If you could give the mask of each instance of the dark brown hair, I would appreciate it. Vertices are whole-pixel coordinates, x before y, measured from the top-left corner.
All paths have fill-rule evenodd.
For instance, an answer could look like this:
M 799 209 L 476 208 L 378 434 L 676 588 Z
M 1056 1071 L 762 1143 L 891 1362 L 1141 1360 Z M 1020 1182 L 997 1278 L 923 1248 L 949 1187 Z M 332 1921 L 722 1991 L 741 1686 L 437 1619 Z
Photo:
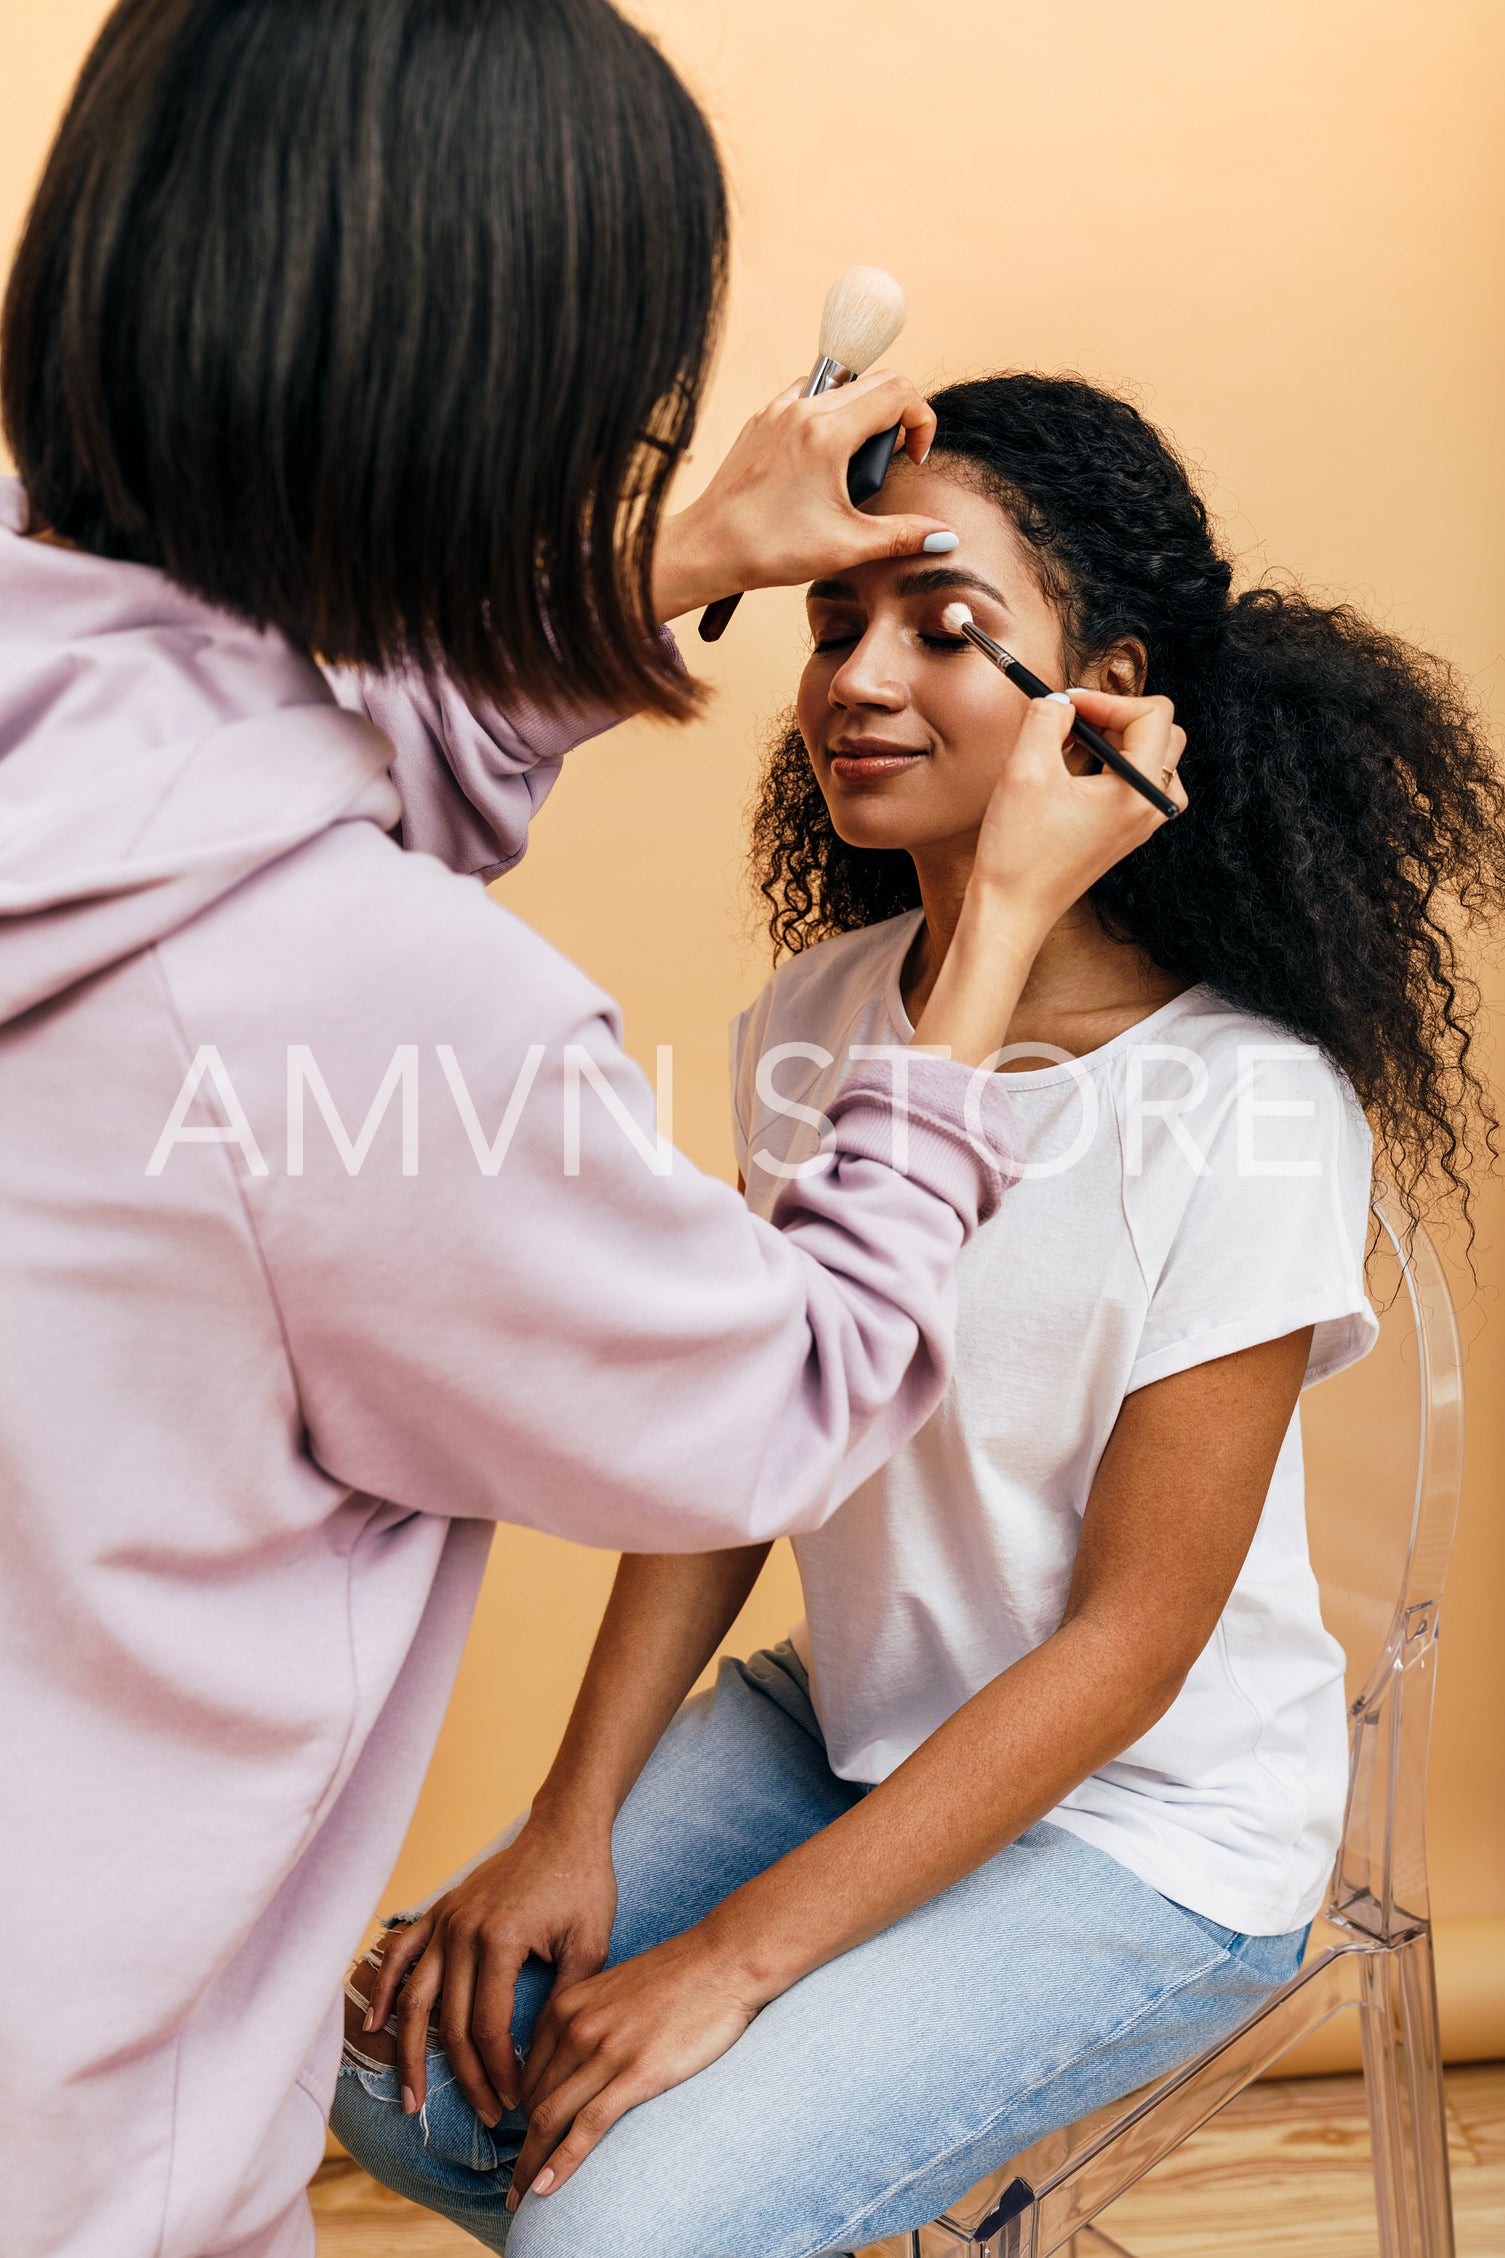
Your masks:
M 1189 739 L 1181 767 L 1191 807 L 1107 875 L 1093 895 L 1106 927 L 1163 966 L 1318 1045 L 1350 1081 L 1374 1126 L 1380 1170 L 1411 1200 L 1428 1177 L 1463 1195 L 1472 1146 L 1493 1149 L 1494 1109 L 1472 1056 L 1478 996 L 1459 965 L 1458 939 L 1505 902 L 1505 801 L 1490 745 L 1462 683 L 1444 662 L 1383 631 L 1350 606 L 1321 604 L 1290 588 L 1263 586 L 1232 595 L 1232 573 L 1181 458 L 1132 405 L 1077 378 L 1011 373 L 949 387 L 932 399 L 939 421 L 932 460 L 980 487 L 1006 511 L 1033 554 L 1042 588 L 1059 609 L 1069 666 L 1080 669 L 1132 638 L 1148 653 L 1147 691 L 1170 695 Z M 752 861 L 778 955 L 898 914 L 921 900 L 908 854 L 855 848 L 837 837 L 797 727 L 786 726 L 772 746 L 753 822 Z
M 602 0 L 122 0 L 87 60 L 47 164 L 12 271 L 0 335 L 5 429 L 36 517 L 83 549 L 159 567 L 189 590 L 332 660 L 379 666 L 413 658 L 498 698 L 595 700 L 683 715 L 694 692 L 649 624 L 648 574 L 666 481 L 692 430 L 725 275 L 725 198 L 716 150 L 697 107 L 657 49 Z

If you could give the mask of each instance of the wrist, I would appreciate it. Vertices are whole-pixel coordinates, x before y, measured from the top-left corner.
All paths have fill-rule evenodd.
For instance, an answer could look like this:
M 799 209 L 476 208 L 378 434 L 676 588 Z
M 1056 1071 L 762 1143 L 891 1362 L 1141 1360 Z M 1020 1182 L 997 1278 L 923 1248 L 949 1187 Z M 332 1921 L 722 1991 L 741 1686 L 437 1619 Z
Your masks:
M 754 2014 L 797 1982 L 816 1962 L 804 1964 L 777 1931 L 776 1925 L 742 1910 L 734 1892 L 690 1931 L 709 1984 L 742 2000 Z
M 608 1845 L 620 1802 L 607 1782 L 556 1781 L 550 1776 L 535 1794 L 530 1808 L 528 1827 L 558 1839 L 594 1849 L 603 1839 Z
M 1029 900 L 1015 883 L 1006 883 L 975 871 L 970 877 L 951 946 L 960 941 L 971 947 L 984 947 L 995 956 L 1004 955 L 1028 968 L 1059 915 L 1052 907 Z
M 708 539 L 706 522 L 698 504 L 690 504 L 687 508 L 661 521 L 655 545 L 652 581 L 653 607 L 656 622 L 665 624 L 724 596 L 740 592 L 741 582 L 716 543 Z

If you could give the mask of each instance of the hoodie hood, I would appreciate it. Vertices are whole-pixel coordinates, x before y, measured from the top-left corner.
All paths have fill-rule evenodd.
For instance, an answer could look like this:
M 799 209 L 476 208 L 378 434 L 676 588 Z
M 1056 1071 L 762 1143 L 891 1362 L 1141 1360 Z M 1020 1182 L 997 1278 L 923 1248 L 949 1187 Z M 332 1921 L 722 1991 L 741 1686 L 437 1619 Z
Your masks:
M 371 820 L 390 830 L 402 811 L 389 771 L 392 745 L 370 722 L 339 707 L 321 672 L 277 634 L 260 632 L 184 592 L 159 572 L 26 538 L 27 504 L 19 480 L 0 480 L 0 1025 L 151 945 L 269 864 L 342 820 Z

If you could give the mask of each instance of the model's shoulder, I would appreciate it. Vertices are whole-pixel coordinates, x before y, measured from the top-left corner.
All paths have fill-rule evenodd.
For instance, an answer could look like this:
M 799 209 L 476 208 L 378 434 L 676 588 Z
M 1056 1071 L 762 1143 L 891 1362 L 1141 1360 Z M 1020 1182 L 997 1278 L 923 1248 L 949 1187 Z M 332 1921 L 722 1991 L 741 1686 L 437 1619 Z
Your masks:
M 1202 1059 L 1214 1084 L 1246 1074 L 1267 1059 L 1296 1070 L 1305 1084 L 1328 1088 L 1346 1104 L 1357 1104 L 1346 1076 L 1317 1042 L 1276 1019 L 1232 1003 L 1210 987 L 1201 984 L 1184 991 L 1163 1013 L 1155 1015 L 1154 1029 L 1144 1038 L 1193 1051 Z
M 1372 1136 L 1365 1112 L 1348 1078 L 1317 1041 L 1275 1018 L 1235 1004 L 1207 986 L 1189 989 L 1147 1027 L 1138 1070 L 1122 1079 L 1116 1102 L 1133 1151 L 1150 1138 L 1154 1121 L 1168 1109 L 1177 1119 L 1159 1143 L 1202 1155 L 1187 1194 L 1204 1201 L 1209 1177 L 1236 1179 L 1246 1195 L 1246 1178 L 1335 1177 L 1366 1194 L 1372 1163 Z
M 827 938 L 789 957 L 774 971 L 758 999 L 767 1021 L 826 1014 L 849 1002 L 858 1003 L 883 989 L 906 950 L 919 921 L 919 911 L 909 911 L 879 923 Z

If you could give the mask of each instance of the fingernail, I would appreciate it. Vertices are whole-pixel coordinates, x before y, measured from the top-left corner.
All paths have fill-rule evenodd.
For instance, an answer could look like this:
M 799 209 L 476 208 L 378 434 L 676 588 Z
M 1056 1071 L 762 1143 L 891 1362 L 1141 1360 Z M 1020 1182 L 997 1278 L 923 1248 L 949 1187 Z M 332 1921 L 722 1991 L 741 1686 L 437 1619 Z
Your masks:
M 922 467 L 928 461 L 929 455 L 932 450 L 934 442 L 932 441 L 926 448 L 919 461 L 918 467 Z
M 368 2033 L 376 2029 L 376 2020 L 374 2010 L 369 2007 L 363 2019 L 363 2029 Z
M 926 537 L 922 546 L 925 554 L 943 554 L 953 552 L 959 545 L 959 536 L 949 531 L 937 531 Z
M 545 2167 L 533 2182 L 529 2192 L 541 2196 L 547 2193 L 554 2183 L 555 2176 L 552 2168 Z
M 517 2190 L 514 2186 L 509 2191 L 505 2199 L 505 2208 L 511 2214 L 516 2211 L 520 2200 Z
M 412 2089 L 404 2084 L 401 2090 L 402 2107 L 405 2114 L 416 2114 L 418 2105 Z
M 1073 701 L 1068 692 L 1059 690 L 1047 694 L 1048 701 L 1059 703 L 1069 708 L 1073 707 Z

